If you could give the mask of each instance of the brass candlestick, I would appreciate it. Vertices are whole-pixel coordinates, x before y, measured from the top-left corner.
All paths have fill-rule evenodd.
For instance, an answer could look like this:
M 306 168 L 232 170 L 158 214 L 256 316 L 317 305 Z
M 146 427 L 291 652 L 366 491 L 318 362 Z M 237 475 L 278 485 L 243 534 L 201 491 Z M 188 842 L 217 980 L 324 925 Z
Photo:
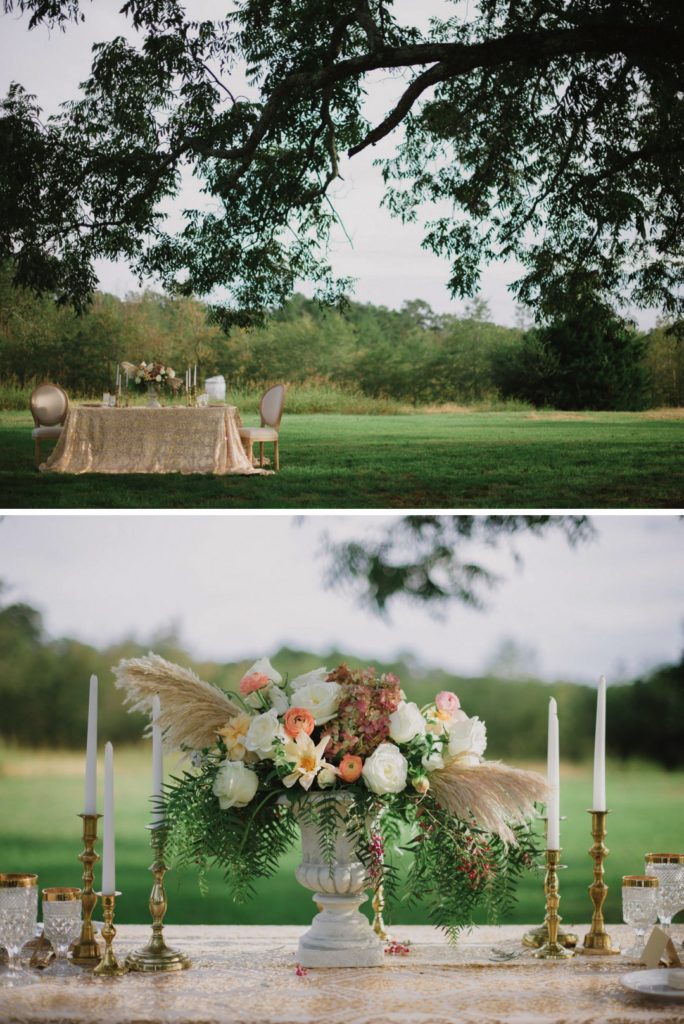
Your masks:
M 153 923 L 151 937 L 146 946 L 129 954 L 126 960 L 126 965 L 131 971 L 144 972 L 165 972 L 182 970 L 191 967 L 191 961 L 185 954 L 166 945 L 163 935 L 163 919 L 167 910 L 167 900 L 164 885 L 164 878 L 167 868 L 163 858 L 166 833 L 164 826 L 151 826 L 151 845 L 154 852 L 154 860 L 150 867 L 154 880 L 149 900 L 149 908 Z
M 545 921 L 540 925 L 529 930 L 523 935 L 522 944 L 529 948 L 538 949 L 545 945 L 548 940 L 548 929 Z M 577 946 L 578 940 L 578 934 L 568 931 L 559 926 L 557 936 L 557 941 L 566 948 L 573 949 Z M 546 839 L 548 832 L 548 816 L 541 816 L 538 818 L 544 822 L 544 834 Z M 563 869 L 566 865 L 558 864 L 558 870 Z M 562 821 L 566 820 L 566 816 L 561 816 L 559 820 Z
M 80 935 L 73 948 L 72 962 L 82 966 L 94 967 L 99 961 L 102 953 L 101 945 L 95 938 L 92 923 L 92 916 L 97 900 L 97 894 L 93 892 L 93 869 L 95 862 L 100 859 L 93 849 L 97 836 L 97 822 L 101 814 L 79 814 L 83 822 L 83 837 L 84 849 L 79 858 L 83 865 L 83 881 L 81 901 L 83 917 Z
M 93 971 L 93 975 L 101 977 L 116 977 L 127 973 L 128 969 L 125 965 L 120 964 L 113 950 L 112 946 L 116 931 L 113 925 L 114 913 L 116 899 L 121 893 L 104 894 L 100 892 L 96 895 L 101 896 L 104 921 L 104 926 L 101 931 L 105 944 L 104 952 L 100 961 Z
M 547 868 L 545 877 L 546 913 L 545 921 L 548 933 L 547 939 L 543 946 L 534 954 L 535 958 L 557 960 L 563 960 L 574 956 L 573 951 L 565 948 L 558 940 L 558 929 L 561 918 L 558 914 L 558 907 L 560 901 L 557 870 L 560 862 L 560 850 L 546 850 L 546 864 Z
M 594 880 L 588 890 L 594 907 L 590 931 L 585 935 L 580 953 L 594 955 L 620 954 L 619 948 L 613 946 L 610 936 L 605 929 L 602 909 L 609 889 L 604 882 L 604 870 L 603 863 L 609 852 L 604 842 L 606 834 L 606 820 L 607 810 L 599 811 L 591 810 L 592 822 L 591 830 L 594 843 L 589 852 L 594 861 Z

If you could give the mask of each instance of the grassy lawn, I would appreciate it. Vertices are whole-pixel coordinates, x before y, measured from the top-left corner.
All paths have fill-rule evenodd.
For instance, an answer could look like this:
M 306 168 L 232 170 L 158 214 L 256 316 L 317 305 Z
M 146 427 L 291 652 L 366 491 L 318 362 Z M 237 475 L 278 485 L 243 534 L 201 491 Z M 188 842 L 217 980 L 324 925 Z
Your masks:
M 668 508 L 684 506 L 682 467 L 683 418 L 674 410 L 668 412 L 624 413 L 441 412 L 382 416 L 323 414 L 285 416 L 281 433 L 281 473 L 270 477 L 43 475 L 34 471 L 30 416 L 23 412 L 0 412 L 0 505 L 9 508 L 412 508 L 445 507 L 470 508 Z
M 42 885 L 78 885 L 80 880 L 80 821 L 76 816 L 83 798 L 83 757 L 79 754 L 34 753 L 6 751 L 0 755 L 0 806 L 2 871 L 37 871 Z M 608 797 L 614 813 L 609 817 L 608 843 L 611 853 L 606 865 L 606 879 L 610 888 L 606 917 L 613 922 L 620 920 L 620 876 L 643 871 L 643 854 L 649 850 L 675 850 L 684 848 L 681 808 L 684 797 L 684 773 L 667 774 L 649 766 L 608 766 Z M 247 905 L 233 905 L 217 871 L 211 874 L 209 897 L 200 896 L 194 874 L 174 872 L 167 877 L 170 906 L 168 921 L 176 923 L 308 923 L 314 911 L 310 894 L 295 882 L 296 850 L 283 862 L 277 876 L 259 885 L 257 897 Z M 120 920 L 135 923 L 148 921 L 147 901 L 151 885 L 149 849 L 144 825 L 148 818 L 147 787 L 150 773 L 149 752 L 142 748 L 116 750 L 117 850 L 117 887 L 122 890 Z M 561 912 L 567 924 L 588 920 L 590 908 L 587 888 L 591 881 L 589 815 L 585 812 L 591 797 L 590 767 L 567 766 L 562 767 L 562 812 L 568 817 L 561 825 L 563 860 L 569 867 L 561 874 Z M 543 916 L 542 873 L 535 872 L 526 877 L 520 889 L 518 906 L 511 921 L 540 923 Z M 426 923 L 422 908 L 397 907 L 393 919 L 401 923 Z

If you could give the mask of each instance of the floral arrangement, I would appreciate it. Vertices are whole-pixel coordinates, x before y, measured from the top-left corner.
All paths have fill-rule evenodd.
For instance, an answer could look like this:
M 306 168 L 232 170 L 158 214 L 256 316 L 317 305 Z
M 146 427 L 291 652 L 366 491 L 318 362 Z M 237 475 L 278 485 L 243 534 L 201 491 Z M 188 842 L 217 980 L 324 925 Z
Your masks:
M 309 814 L 319 830 L 323 849 L 333 856 L 334 838 L 344 813 L 373 886 L 383 886 L 387 902 L 398 897 L 397 859 L 407 852 L 413 854 L 405 883 L 406 892 L 426 896 L 432 920 L 453 935 L 471 921 L 475 907 L 484 902 L 492 917 L 509 906 L 519 874 L 531 864 L 535 848 L 528 822 L 536 801 L 545 797 L 546 783 L 539 775 L 484 760 L 486 729 L 482 721 L 465 713 L 455 693 L 443 691 L 422 708 L 407 699 L 394 673 L 377 674 L 376 669 L 320 668 L 288 681 L 265 658 L 254 663 L 231 694 L 205 683 L 191 672 L 150 653 L 146 658 L 123 661 L 114 671 L 132 709 L 149 711 L 154 693 L 161 697 L 161 723 L 167 747 L 185 751 L 191 764 L 167 789 L 164 805 L 171 849 L 180 861 L 198 866 L 201 878 L 210 864 L 220 866 L 237 899 L 251 894 L 255 879 L 273 874 L 282 855 L 298 838 L 295 812 Z M 347 800 L 306 799 L 313 792 L 348 793 Z
M 166 385 L 175 390 L 181 386 L 180 378 L 176 377 L 174 370 L 160 362 L 147 362 L 143 361 L 138 364 L 125 362 L 121 364 L 128 374 L 129 379 L 136 386 L 142 387 L 151 384 L 162 386 Z

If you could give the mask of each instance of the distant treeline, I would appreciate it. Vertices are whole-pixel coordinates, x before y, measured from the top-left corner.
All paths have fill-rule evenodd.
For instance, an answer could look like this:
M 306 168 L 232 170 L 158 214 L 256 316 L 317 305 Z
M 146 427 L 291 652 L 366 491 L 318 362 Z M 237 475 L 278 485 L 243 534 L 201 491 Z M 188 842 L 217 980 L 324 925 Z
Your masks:
M 52 639 L 45 636 L 40 613 L 26 604 L 13 604 L 0 609 L 0 739 L 23 745 L 83 749 L 86 729 L 88 679 L 93 672 L 100 677 L 100 737 L 120 742 L 140 741 L 146 721 L 142 716 L 128 714 L 123 708 L 120 692 L 114 688 L 111 668 L 120 658 L 139 656 L 151 649 L 173 661 L 192 667 L 202 678 L 233 692 L 249 664 L 192 663 L 173 636 L 154 635 L 144 647 L 133 641 L 100 650 L 68 638 Z M 421 671 L 404 662 L 377 666 L 398 673 L 408 697 L 424 705 L 441 689 L 456 691 L 466 712 L 486 721 L 489 739 L 488 756 L 518 761 L 544 759 L 546 751 L 547 703 L 551 694 L 558 700 L 563 758 L 576 762 L 592 757 L 596 690 L 572 683 L 546 684 L 536 680 L 503 680 L 491 677 L 462 679 L 437 670 Z M 626 759 L 648 759 L 670 769 L 684 766 L 684 657 L 678 664 L 665 666 L 632 683 L 608 688 L 607 748 L 610 756 Z M 284 649 L 272 658 L 277 667 L 291 677 L 324 664 L 331 668 L 345 660 L 354 666 L 362 663 L 332 650 L 323 655 Z
M 10 265 L 0 265 L 0 381 L 25 387 L 36 381 L 55 380 L 73 394 L 98 396 L 113 383 L 119 361 L 162 360 L 182 373 L 187 365 L 198 363 L 201 377 L 222 373 L 232 388 L 259 387 L 276 380 L 297 384 L 316 381 L 370 396 L 418 404 L 449 403 L 466 404 L 514 400 L 561 408 L 625 409 L 682 405 L 684 350 L 679 338 L 663 325 L 645 335 L 627 328 L 598 305 L 569 318 L 552 331 L 504 327 L 491 323 L 486 301 L 473 300 L 462 317 L 435 314 L 426 302 L 408 300 L 399 311 L 351 301 L 343 310 L 325 309 L 298 294 L 261 327 L 249 330 L 234 328 L 227 335 L 207 318 L 207 308 L 195 299 L 166 297 L 149 291 L 123 300 L 96 292 L 89 312 L 79 318 L 71 311 L 12 287 Z

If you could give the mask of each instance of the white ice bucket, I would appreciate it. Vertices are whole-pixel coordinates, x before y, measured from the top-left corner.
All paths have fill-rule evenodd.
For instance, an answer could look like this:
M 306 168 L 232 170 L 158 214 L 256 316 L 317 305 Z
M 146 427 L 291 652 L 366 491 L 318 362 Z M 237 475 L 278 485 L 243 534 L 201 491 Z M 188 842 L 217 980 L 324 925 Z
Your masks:
M 226 383 L 223 375 L 208 377 L 205 382 L 205 391 L 211 399 L 222 401 L 226 398 Z

